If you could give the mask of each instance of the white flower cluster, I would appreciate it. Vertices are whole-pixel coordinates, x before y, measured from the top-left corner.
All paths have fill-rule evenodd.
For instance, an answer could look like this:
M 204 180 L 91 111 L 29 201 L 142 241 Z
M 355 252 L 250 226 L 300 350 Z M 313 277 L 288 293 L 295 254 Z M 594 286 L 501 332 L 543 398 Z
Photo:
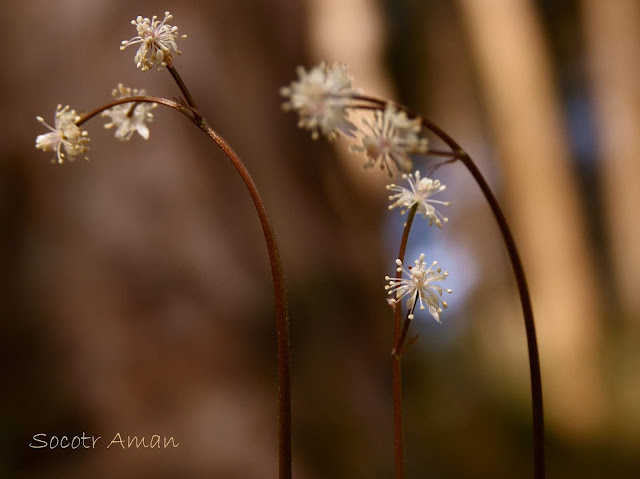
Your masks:
M 391 293 L 396 292 L 396 298 L 391 300 L 395 305 L 403 296 L 408 296 L 407 305 L 409 312 L 408 319 L 413 319 L 416 300 L 420 302 L 420 309 L 425 309 L 424 302 L 428 306 L 430 314 L 440 323 L 440 314 L 447 306 L 446 301 L 441 301 L 442 291 L 452 293 L 451 289 L 444 290 L 438 285 L 432 283 L 436 281 L 444 281 L 448 275 L 448 271 L 442 272 L 440 268 L 432 269 L 438 264 L 435 260 L 428 269 L 424 260 L 425 256 L 423 252 L 415 262 L 414 268 L 405 269 L 400 259 L 396 259 L 397 272 L 403 272 L 409 275 L 408 279 L 384 277 L 390 283 L 384 287 Z M 429 221 L 429 225 L 443 228 L 448 219 L 441 214 L 432 204 L 450 206 L 449 202 L 431 199 L 431 196 L 447 188 L 438 180 L 433 180 L 427 177 L 422 177 L 417 169 L 414 173 L 402 175 L 408 182 L 411 189 L 392 184 L 387 185 L 387 189 L 395 194 L 388 196 L 391 203 L 388 209 L 403 208 L 400 214 L 404 214 L 410 209 L 417 205 L 415 214 L 420 214 Z
M 352 80 L 347 74 L 345 65 L 334 65 L 330 67 L 324 62 L 307 72 L 303 67 L 298 67 L 297 71 L 299 80 L 292 82 L 290 86 L 281 88 L 280 92 L 282 96 L 289 97 L 289 100 L 282 105 L 284 110 L 296 110 L 300 116 L 298 126 L 311 131 L 314 139 L 319 138 L 319 131 L 330 140 L 335 139 L 339 132 L 351 136 L 356 128 L 347 118 L 347 107 L 349 99 L 359 92 L 351 87 Z
M 151 19 L 140 16 L 130 22 L 136 27 L 138 35 L 121 43 L 121 50 L 131 45 L 140 44 L 134 59 L 138 68 L 144 71 L 156 65 L 160 71 L 163 66 L 170 66 L 174 58 L 174 54 L 181 54 L 176 45 L 176 38 L 187 38 L 178 34 L 178 27 L 166 23 L 174 17 L 167 11 L 162 22 L 155 15 Z M 45 151 L 56 151 L 54 162 L 61 163 L 68 157 L 71 161 L 88 150 L 88 133 L 80 129 L 76 124 L 80 117 L 68 106 L 58 105 L 53 127 L 47 124 L 41 116 L 36 118 L 51 131 L 36 137 L 36 148 Z M 115 135 L 117 139 L 127 141 L 136 132 L 145 139 L 149 139 L 149 129 L 147 124 L 153 120 L 152 111 L 158 104 L 145 102 L 130 102 L 114 106 L 103 112 L 101 116 L 110 118 L 110 122 L 105 125 L 106 129 L 116 128 Z M 145 90 L 132 89 L 119 84 L 111 94 L 117 101 L 123 98 L 147 95 Z
M 167 11 L 163 20 L 159 21 L 157 16 L 153 16 L 151 19 L 140 16 L 130 22 L 136 27 L 138 35 L 128 40 L 122 41 L 120 49 L 122 50 L 129 46 L 136 44 L 141 44 L 134 58 L 137 67 L 145 71 L 156 65 L 160 71 L 163 66 L 171 65 L 175 54 L 180 55 L 181 53 L 178 49 L 176 43 L 176 38 L 186 38 L 186 35 L 179 36 L 178 31 L 178 27 L 169 25 L 167 21 L 174 17 Z
M 108 117 L 112 120 L 104 126 L 108 129 L 116 127 L 115 137 L 122 141 L 126 141 L 130 139 L 135 131 L 147 141 L 149 138 L 149 129 L 146 124 L 153 120 L 152 110 L 158 106 L 154 103 L 129 102 L 117 105 L 109 109 L 102 113 L 101 117 Z M 139 90 L 126 87 L 121 83 L 113 90 L 112 95 L 115 99 L 120 99 L 135 96 L 145 96 L 146 93 L 144 89 Z
M 36 148 L 45 151 L 52 151 L 56 152 L 56 158 L 51 162 L 61 164 L 66 157 L 71 161 L 75 160 L 77 156 L 84 154 L 89 148 L 86 144 L 89 142 L 88 133 L 80 129 L 75 123 L 81 118 L 68 105 L 64 107 L 58 104 L 55 115 L 53 127 L 46 123 L 42 117 L 38 116 L 36 119 L 51 131 L 48 133 L 39 135 L 36 139 Z
M 283 110 L 296 110 L 299 116 L 298 126 L 310 130 L 314 139 L 318 139 L 320 132 L 332 141 L 341 133 L 351 137 L 359 136 L 360 144 L 351 146 L 351 151 L 365 154 L 367 161 L 364 166 L 369 169 L 377 164 L 393 176 L 392 164 L 398 171 L 409 172 L 413 169 L 412 154 L 427 153 L 428 140 L 420 135 L 422 129 L 420 118 L 411 118 L 392 104 L 387 104 L 385 110 L 373 109 L 373 121 L 363 119 L 363 128 L 356 127 L 349 119 L 349 109 L 358 108 L 357 100 L 367 100 L 360 96 L 360 91 L 352 87 L 352 81 L 346 72 L 346 66 L 337 64 L 329 67 L 326 63 L 322 63 L 307 71 L 301 66 L 297 70 L 299 79 L 280 89 L 280 94 L 290 99 L 283 104 Z
M 367 119 L 362 120 L 369 133 L 362 132 L 361 145 L 355 145 L 351 147 L 351 151 L 364 153 L 368 159 L 365 168 L 371 168 L 379 161 L 381 169 L 386 169 L 391 177 L 393 173 L 390 167 L 390 163 L 394 164 L 399 171 L 411 171 L 413 165 L 410 155 L 414 153 L 426 153 L 428 146 L 427 138 L 418 137 L 421 130 L 420 118 L 410 119 L 407 114 L 389 103 L 383 112 L 377 109 L 374 113 L 374 123 L 370 123 Z
M 297 71 L 299 79 L 281 89 L 280 94 L 289 98 L 283 105 L 283 109 L 296 111 L 299 116 L 298 126 L 310 130 L 314 139 L 318 139 L 320 132 L 332 141 L 341 133 L 358 139 L 358 143 L 350 147 L 350 151 L 365 154 L 367 161 L 364 166 L 367 170 L 377 165 L 392 177 L 395 170 L 405 173 L 403 177 L 409 184 L 409 189 L 392 183 L 387 186 L 391 203 L 388 209 L 401 208 L 402 215 L 415 206 L 416 212 L 428 220 L 429 225 L 443 228 L 448 221 L 434 205 L 450 206 L 449 202 L 430 198 L 446 188 L 440 181 L 421 176 L 417 169 L 414 173 L 412 155 L 428 153 L 428 140 L 423 135 L 422 120 L 418 117 L 411 117 L 406 111 L 390 102 L 382 108 L 383 102 L 363 95 L 352 87 L 351 78 L 346 74 L 346 65 L 334 65 L 330 67 L 324 62 L 307 71 L 301 66 Z M 423 253 L 412 268 L 404 269 L 401 261 L 397 260 L 398 272 L 404 271 L 410 278 L 404 279 L 385 277 L 389 283 L 386 287 L 390 294 L 396 292 L 396 298 L 389 300 L 395 304 L 408 295 L 409 319 L 413 319 L 413 311 L 418 300 L 421 310 L 427 305 L 432 316 L 439 322 L 439 315 L 448 304 L 439 298 L 444 290 L 433 282 L 444 280 L 448 273 L 435 268 L 436 262 L 426 269 Z M 348 118 L 350 108 L 373 112 L 373 119 L 365 117 L 359 129 Z
M 415 307 L 419 303 L 419 309 L 423 310 L 428 307 L 429 312 L 436 321 L 440 322 L 440 313 L 447 308 L 447 302 L 441 299 L 443 291 L 451 294 L 452 289 L 445 289 L 434 283 L 446 280 L 448 272 L 442 270 L 435 261 L 427 268 L 424 259 L 426 254 L 422 253 L 415 261 L 413 267 L 405 268 L 401 260 L 396 259 L 397 272 L 404 272 L 409 278 L 392 278 L 386 275 L 385 280 L 389 282 L 385 287 L 389 295 L 395 293 L 395 297 L 390 300 L 394 303 L 399 303 L 403 297 L 408 296 L 406 304 L 409 312 L 408 319 L 413 319 Z
M 401 176 L 409 182 L 410 189 L 393 184 L 386 185 L 387 190 L 396 193 L 389 196 L 389 200 L 393 202 L 389 207 L 390 210 L 398 207 L 405 208 L 399 212 L 404 214 L 415 205 L 417 204 L 416 214 L 420 214 L 429 221 L 430 226 L 435 225 L 441 229 L 449 219 L 445 217 L 432 205 L 435 204 L 446 206 L 450 206 L 450 202 L 441 201 L 432 199 L 430 197 L 446 189 L 446 186 L 442 184 L 439 180 L 433 180 L 429 178 L 420 176 L 420 172 L 417 169 L 414 173 L 404 174 Z

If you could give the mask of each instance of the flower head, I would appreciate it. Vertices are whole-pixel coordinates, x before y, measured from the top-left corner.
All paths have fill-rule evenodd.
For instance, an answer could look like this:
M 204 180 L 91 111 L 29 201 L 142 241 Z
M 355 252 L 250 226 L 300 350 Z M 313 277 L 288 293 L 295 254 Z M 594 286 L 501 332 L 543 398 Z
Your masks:
M 81 118 L 68 105 L 63 108 L 62 105 L 58 105 L 54 119 L 54 128 L 46 123 L 42 117 L 38 116 L 36 119 L 51 131 L 48 133 L 37 136 L 36 141 L 36 148 L 45 151 L 55 151 L 57 156 L 57 160 L 53 158 L 52 162 L 61 164 L 68 155 L 70 161 L 72 161 L 78 156 L 86 152 L 90 148 L 86 145 L 89 142 L 88 133 L 80 129 L 75 123 Z
M 129 140 L 135 131 L 147 141 L 149 137 L 149 129 L 145 123 L 153 121 L 153 115 L 151 112 L 158 104 L 152 103 L 131 102 L 117 105 L 109 109 L 102 113 L 101 117 L 110 117 L 111 121 L 104 126 L 108 129 L 116 127 L 115 137 L 120 140 L 125 141 Z M 133 96 L 146 96 L 145 90 L 132 89 L 124 86 L 120 83 L 112 92 L 112 96 L 117 99 L 127 98 Z
M 446 189 L 446 186 L 442 184 L 439 180 L 433 180 L 427 177 L 421 178 L 420 173 L 417 169 L 415 173 L 405 174 L 401 176 L 409 182 L 410 189 L 405 188 L 394 184 L 387 185 L 387 190 L 396 193 L 389 196 L 389 200 L 393 202 L 389 207 L 390 210 L 399 207 L 404 208 L 400 214 L 404 214 L 416 204 L 418 205 L 416 213 L 428 219 L 430 227 L 435 224 L 438 228 L 443 228 L 444 223 L 448 223 L 448 218 L 444 217 L 433 205 L 434 204 L 449 206 L 451 202 L 447 202 L 431 199 L 430 197 Z
M 283 103 L 283 110 L 296 110 L 300 116 L 298 126 L 312 131 L 312 137 L 316 140 L 319 136 L 319 131 L 330 140 L 336 139 L 339 131 L 351 137 L 356 127 L 347 118 L 347 103 L 352 96 L 359 92 L 351 86 L 351 79 L 346 72 L 346 65 L 335 65 L 328 67 L 324 62 L 307 72 L 303 67 L 298 67 L 297 72 L 300 80 L 292 82 L 290 86 L 281 88 L 280 92 L 282 96 L 289 97 L 289 101 Z
M 426 138 L 420 138 L 421 122 L 419 118 L 410 119 L 406 113 L 399 110 L 389 102 L 384 111 L 376 110 L 374 114 L 374 122 L 370 123 L 367 119 L 362 120 L 368 131 L 364 133 L 361 140 L 362 145 L 355 145 L 351 147 L 351 151 L 365 153 L 368 159 L 365 168 L 372 168 L 379 160 L 381 169 L 386 169 L 391 177 L 392 175 L 390 163 L 394 164 L 399 171 L 410 172 L 413 166 L 410 156 L 413 153 L 426 153 L 428 144 Z
M 174 57 L 173 54 L 181 54 L 176 45 L 176 38 L 186 38 L 186 35 L 179 36 L 178 31 L 178 27 L 169 25 L 166 22 L 174 17 L 167 11 L 163 20 L 159 21 L 157 16 L 153 16 L 152 19 L 146 18 L 140 16 L 130 22 L 136 27 L 138 35 L 128 40 L 122 41 L 120 49 L 122 50 L 131 45 L 141 44 L 134 58 L 137 67 L 145 71 L 156 65 L 160 71 L 163 66 L 171 65 Z
M 396 259 L 397 272 L 404 272 L 409 278 L 392 278 L 386 275 L 385 280 L 389 282 L 385 287 L 389 295 L 395 293 L 395 297 L 392 301 L 398 303 L 403 297 L 408 296 L 407 307 L 409 312 L 408 319 L 414 319 L 415 304 L 419 303 L 421 311 L 426 309 L 425 304 L 428 308 L 429 312 L 436 321 L 441 323 L 439 314 L 447 307 L 447 302 L 441 299 L 443 291 L 451 294 L 452 289 L 444 289 L 434 283 L 438 281 L 444 281 L 448 275 L 447 271 L 442 271 L 435 260 L 427 269 L 424 260 L 425 254 L 421 253 L 419 257 L 409 269 L 404 268 L 401 259 Z

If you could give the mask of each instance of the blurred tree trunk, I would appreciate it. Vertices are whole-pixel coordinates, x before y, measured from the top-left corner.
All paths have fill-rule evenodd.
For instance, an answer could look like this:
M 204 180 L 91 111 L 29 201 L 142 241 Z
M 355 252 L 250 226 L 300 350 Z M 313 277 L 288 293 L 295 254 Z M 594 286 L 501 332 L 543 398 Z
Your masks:
M 640 217 L 637 208 L 640 203 L 640 190 L 637 183 L 640 178 L 640 137 L 638 133 L 640 121 L 640 33 L 637 28 L 640 23 L 640 4 L 635 0 L 619 0 L 613 9 L 607 2 L 592 0 L 582 0 L 585 44 L 586 45 L 596 112 L 597 129 L 601 158 L 600 168 L 604 202 L 604 213 L 609 249 L 615 274 L 615 289 L 621 310 L 630 317 L 640 318 L 640 296 L 637 291 L 640 278 Z
M 535 12 L 526 0 L 460 0 L 461 10 L 480 77 L 504 177 L 503 203 L 520 247 L 532 292 L 542 360 L 545 403 L 548 421 L 566 433 L 581 434 L 590 431 L 600 423 L 602 410 L 601 383 L 594 354 L 597 339 L 599 306 L 592 258 L 586 241 L 585 227 L 575 181 L 571 171 L 569 154 L 559 108 L 552 88 L 551 67 Z

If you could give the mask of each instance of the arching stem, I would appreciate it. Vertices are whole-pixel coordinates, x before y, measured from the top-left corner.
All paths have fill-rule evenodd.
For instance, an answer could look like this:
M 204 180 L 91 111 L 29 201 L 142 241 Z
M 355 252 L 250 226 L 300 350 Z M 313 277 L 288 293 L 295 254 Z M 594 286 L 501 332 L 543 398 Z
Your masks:
M 288 314 L 283 270 L 275 236 L 264 205 L 254 182 L 245 166 L 229 145 L 202 119 L 195 123 L 215 142 L 231 161 L 243 180 L 253 201 L 258 214 L 267 246 L 273 281 L 273 285 L 276 308 L 278 360 L 279 390 L 279 463 L 280 479 L 291 479 L 292 475 L 291 426 L 291 397 L 290 384 L 291 380 L 290 365 L 290 348 Z
M 444 141 L 454 152 L 470 173 L 480 188 L 488 203 L 499 227 L 514 272 L 523 314 L 528 352 L 531 388 L 533 427 L 533 474 L 535 479 L 544 479 L 546 475 L 545 466 L 544 437 L 544 420 L 541 372 L 534 317 L 529 290 L 522 262 L 514 239 L 507 221 L 498 201 L 484 177 L 475 163 L 467 153 L 446 133 L 430 121 L 422 119 L 425 128 L 431 131 Z
M 286 295 L 283 270 L 276 238 L 263 201 L 253 180 L 244 164 L 226 141 L 211 128 L 197 109 L 191 105 L 187 106 L 165 98 L 141 96 L 119 99 L 102 106 L 81 117 L 76 123 L 79 126 L 100 113 L 117 105 L 128 103 L 156 103 L 176 110 L 183 114 L 214 141 L 232 163 L 240 175 L 248 191 L 256 209 L 262 228 L 267 248 L 272 277 L 275 302 L 278 357 L 278 375 L 279 393 L 278 397 L 279 475 L 279 479 L 292 479 L 291 417 L 291 386 L 289 326 Z M 186 96 L 189 103 L 190 95 Z
M 394 104 L 400 110 L 405 111 L 410 117 L 419 117 L 424 128 L 430 131 L 442 140 L 451 150 L 452 159 L 461 161 L 470 173 L 480 188 L 488 203 L 500 230 L 513 269 L 522 308 L 528 353 L 530 375 L 532 406 L 533 438 L 533 473 L 535 479 L 545 479 L 544 426 L 543 398 L 540 363 L 532 304 L 523 265 L 514 239 L 505 216 L 495 196 L 481 172 L 471 158 L 452 137 L 434 123 L 417 115 L 402 105 Z M 356 108 L 373 109 L 384 109 L 388 102 L 374 97 L 362 95 L 354 95 L 353 99 L 358 102 L 364 102 L 364 105 L 358 103 Z

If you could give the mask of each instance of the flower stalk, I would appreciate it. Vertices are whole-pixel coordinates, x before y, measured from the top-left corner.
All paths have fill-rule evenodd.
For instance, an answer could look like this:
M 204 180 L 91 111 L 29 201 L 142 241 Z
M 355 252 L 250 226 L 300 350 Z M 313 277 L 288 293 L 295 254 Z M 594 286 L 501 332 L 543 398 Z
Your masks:
M 154 103 L 171 108 L 183 114 L 214 141 L 232 163 L 243 180 L 253 202 L 261 224 L 267 248 L 272 276 L 276 313 L 277 344 L 278 352 L 278 376 L 279 392 L 278 396 L 279 462 L 279 479 L 292 479 L 291 419 L 291 388 L 289 327 L 288 312 L 283 269 L 275 235 L 263 201 L 253 180 L 245 165 L 231 147 L 203 118 L 199 111 L 175 101 L 159 97 L 141 96 L 118 99 L 102 106 L 79 118 L 76 123 L 78 127 L 97 115 L 115 106 L 133 102 L 140 103 Z
M 393 400 L 394 444 L 395 479 L 404 479 L 404 458 L 402 400 L 402 369 L 401 364 L 402 354 L 402 350 L 407 331 L 410 321 L 407 316 L 403 327 L 401 329 L 402 319 L 402 309 L 400 303 L 396 303 L 394 313 L 394 335 L 392 349 L 392 376 Z M 398 258 L 400 261 L 404 261 L 409 235 L 418 206 L 416 203 L 409 211 L 403 232 L 399 249 Z M 396 278 L 399 279 L 402 273 L 401 271 L 397 271 Z
M 528 353 L 530 376 L 532 407 L 533 437 L 533 474 L 535 479 L 544 479 L 546 475 L 545 468 L 544 437 L 544 419 L 542 386 L 540 362 L 534 318 L 530 294 L 522 261 L 509 225 L 497 199 L 483 175 L 468 153 L 450 136 L 443 130 L 431 121 L 417 116 L 403 106 L 397 106 L 410 116 L 420 118 L 423 127 L 437 136 L 451 149 L 450 156 L 452 162 L 461 161 L 477 183 L 485 198 L 499 227 L 515 277 L 523 315 Z M 385 106 L 387 102 L 370 96 L 358 95 L 353 99 L 365 102 L 371 102 L 369 108 L 380 110 Z
M 530 375 L 533 423 L 533 474 L 535 479 L 544 479 L 546 475 L 545 468 L 544 435 L 544 419 L 541 371 L 534 317 L 529 289 L 522 261 L 508 223 L 498 201 L 480 170 L 467 153 L 447 134 L 434 123 L 423 119 L 423 125 L 444 141 L 467 169 L 477 183 L 490 207 L 501 233 L 513 269 L 522 308 L 527 344 Z
M 299 125 L 310 129 L 309 125 L 323 124 L 322 132 L 331 140 L 343 131 L 342 125 L 349 124 L 348 110 L 367 110 L 373 112 L 374 122 L 363 120 L 365 128 L 354 131 L 360 138 L 360 145 L 351 146 L 351 151 L 364 153 L 367 158 L 366 169 L 377 163 L 392 176 L 393 169 L 408 174 L 413 169 L 413 156 L 421 155 L 446 158 L 430 170 L 428 176 L 444 165 L 461 161 L 479 186 L 498 224 L 514 272 L 523 313 L 529 358 L 533 423 L 533 471 L 535 479 L 545 478 L 544 423 L 540 363 L 531 300 L 521 259 L 507 221 L 497 200 L 480 171 L 467 153 L 445 132 L 431 121 L 422 118 L 403 106 L 359 93 L 351 87 L 351 80 L 346 74 L 344 66 L 334 65 L 331 69 L 323 63 L 310 71 L 309 76 L 324 72 L 324 79 L 339 74 L 344 81 L 338 90 L 329 82 L 317 82 L 311 87 L 306 80 L 307 74 L 303 68 L 298 69 L 299 80 L 280 92 L 292 100 L 284 104 L 285 109 L 296 109 L 300 118 Z M 428 282 L 436 277 L 434 273 L 424 269 L 421 256 L 416 274 L 409 272 L 412 280 L 401 280 L 402 263 L 411 223 L 417 211 L 441 228 L 447 219 L 435 210 L 433 203 L 448 204 L 427 198 L 440 187 L 437 183 L 422 184 L 417 171 L 414 176 L 408 175 L 412 192 L 392 184 L 387 188 L 396 193 L 389 198 L 395 202 L 390 208 L 398 206 L 412 209 L 403 234 L 398 262 L 400 268 L 395 280 L 390 281 L 388 288 L 395 290 L 400 297 L 409 294 L 408 313 L 403 325 L 401 319 L 401 307 L 395 301 L 394 342 L 392 358 L 393 368 L 394 415 L 396 470 L 396 479 L 404 478 L 404 466 L 402 458 L 401 374 L 400 360 L 407 332 L 418 298 L 426 302 L 433 317 L 439 321 L 439 299 L 434 295 L 442 291 Z M 426 131 L 435 134 L 449 147 L 450 151 L 431 149 L 421 133 Z M 315 129 L 313 133 L 316 138 L 319 132 Z M 350 129 L 348 136 L 354 136 Z M 336 104 L 341 107 L 331 109 Z M 441 307 L 446 308 L 444 300 Z
M 79 118 L 76 123 L 78 127 L 98 114 L 120 105 L 131 103 L 152 103 L 162 105 L 176 110 L 183 114 L 208 136 L 224 153 L 236 169 L 244 183 L 254 204 L 260 222 L 267 247 L 272 278 L 276 312 L 277 345 L 278 353 L 278 421 L 279 453 L 279 479 L 288 479 L 292 478 L 291 417 L 291 388 L 289 322 L 283 269 L 275 235 L 263 201 L 247 168 L 229 144 L 209 125 L 196 107 L 192 96 L 175 68 L 165 64 L 186 99 L 187 105 L 161 97 L 135 96 L 118 99 L 100 107 Z
M 173 65 L 174 55 L 180 55 L 176 40 L 187 36 L 178 34 L 178 27 L 168 23 L 173 17 L 167 10 L 162 21 L 156 15 L 150 18 L 139 16 L 130 22 L 136 29 L 137 35 L 121 42 L 121 50 L 133 45 L 139 46 L 134 57 L 135 65 L 143 71 L 156 67 L 160 70 L 167 68 L 184 97 L 184 101 L 175 101 L 158 97 L 146 96 L 144 90 L 132 89 L 120 84 L 113 94 L 115 100 L 92 111 L 81 117 L 68 106 L 58 105 L 53 126 L 48 125 L 41 116 L 36 119 L 51 131 L 36 137 L 36 148 L 57 153 L 54 162 L 61 163 L 68 158 L 72 160 L 88 151 L 89 134 L 79 127 L 99 113 L 111 119 L 104 127 L 116 129 L 115 138 L 125 141 L 130 140 L 135 132 L 145 139 L 149 139 L 149 130 L 146 124 L 154 119 L 151 110 L 160 104 L 182 113 L 209 137 L 223 152 L 235 167 L 244 183 L 254 204 L 263 232 L 268 252 L 274 290 L 278 352 L 278 379 L 279 479 L 292 479 L 291 427 L 291 389 L 289 329 L 287 305 L 283 269 L 275 235 L 263 201 L 253 180 L 246 167 L 231 147 L 204 119 L 186 85 Z

